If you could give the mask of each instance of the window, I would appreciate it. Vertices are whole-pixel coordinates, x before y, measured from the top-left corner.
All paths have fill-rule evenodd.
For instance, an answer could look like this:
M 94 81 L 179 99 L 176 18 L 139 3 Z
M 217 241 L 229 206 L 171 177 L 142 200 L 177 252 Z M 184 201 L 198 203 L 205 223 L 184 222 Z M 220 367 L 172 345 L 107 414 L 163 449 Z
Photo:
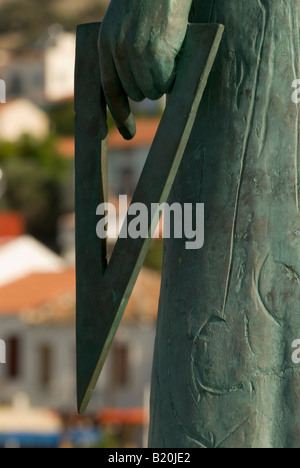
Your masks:
M 7 373 L 9 378 L 16 378 L 19 376 L 20 372 L 20 341 L 18 337 L 16 336 L 10 336 L 6 341 L 6 350 L 7 356 L 6 360 L 7 364 Z
M 23 90 L 23 84 L 22 77 L 17 73 L 15 74 L 14 74 L 8 82 L 8 88 L 9 86 L 8 94 L 13 98 L 22 96 Z
M 43 73 L 40 71 L 38 71 L 34 73 L 32 77 L 32 82 L 33 86 L 38 87 L 36 88 L 41 88 L 43 85 L 44 80 L 43 77 Z
M 135 173 L 133 169 L 130 165 L 127 166 L 122 168 L 120 176 L 121 179 L 120 194 L 124 194 L 133 195 L 135 188 L 136 184 L 135 177 Z
M 128 346 L 124 344 L 115 343 L 112 350 L 112 368 L 113 382 L 114 386 L 123 387 L 127 385 L 129 380 L 129 353 Z
M 50 346 L 46 345 L 42 345 L 39 350 L 39 374 L 40 386 L 44 389 L 48 387 L 51 380 L 52 357 L 52 352 Z

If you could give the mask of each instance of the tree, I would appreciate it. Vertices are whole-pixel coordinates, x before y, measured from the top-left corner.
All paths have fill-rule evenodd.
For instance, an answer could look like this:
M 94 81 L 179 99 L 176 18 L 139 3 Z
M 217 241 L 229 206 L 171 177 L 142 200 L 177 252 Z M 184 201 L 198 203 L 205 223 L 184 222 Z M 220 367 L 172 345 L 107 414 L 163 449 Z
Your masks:
M 36 141 L 29 137 L 23 137 L 17 144 L 0 142 L 0 163 L 6 178 L 7 189 L 1 200 L 0 207 L 19 211 L 25 218 L 27 232 L 52 247 L 56 247 L 56 225 L 57 219 L 62 213 L 61 191 L 62 185 L 68 181 L 70 165 L 60 157 L 56 149 L 54 138 L 49 138 L 42 142 Z

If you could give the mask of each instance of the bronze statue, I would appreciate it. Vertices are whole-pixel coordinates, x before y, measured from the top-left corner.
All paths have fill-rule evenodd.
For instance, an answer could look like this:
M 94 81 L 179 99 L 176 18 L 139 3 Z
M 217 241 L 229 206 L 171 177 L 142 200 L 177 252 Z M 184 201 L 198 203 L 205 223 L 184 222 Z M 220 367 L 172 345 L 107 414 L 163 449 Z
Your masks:
M 205 203 L 205 246 L 199 251 L 185 250 L 185 239 L 165 240 L 164 263 L 152 381 L 151 404 L 150 447 L 249 448 L 295 448 L 300 446 L 300 367 L 292 361 L 293 341 L 300 338 L 300 309 L 299 128 L 299 109 L 292 99 L 292 84 L 300 75 L 300 47 L 299 36 L 300 0 L 194 0 L 118 0 L 112 0 L 101 28 L 100 39 L 100 55 L 101 77 L 107 103 L 123 136 L 130 139 L 135 133 L 134 120 L 129 108 L 127 96 L 137 101 L 146 97 L 154 99 L 171 90 L 176 72 L 176 59 L 184 38 L 188 22 L 219 23 L 225 25 L 225 33 L 197 116 L 197 120 L 170 197 L 170 202 Z
M 151 1 L 130 0 L 125 2 L 121 0 L 112 0 L 102 25 L 99 40 L 100 62 L 102 72 L 102 83 L 107 103 L 118 126 L 125 139 L 133 136 L 135 132 L 134 120 L 128 105 L 128 97 L 139 102 L 145 98 L 156 99 L 171 90 L 175 75 L 175 60 L 181 48 L 186 33 L 190 8 L 192 0 L 183 1 L 165 0 L 155 0 Z

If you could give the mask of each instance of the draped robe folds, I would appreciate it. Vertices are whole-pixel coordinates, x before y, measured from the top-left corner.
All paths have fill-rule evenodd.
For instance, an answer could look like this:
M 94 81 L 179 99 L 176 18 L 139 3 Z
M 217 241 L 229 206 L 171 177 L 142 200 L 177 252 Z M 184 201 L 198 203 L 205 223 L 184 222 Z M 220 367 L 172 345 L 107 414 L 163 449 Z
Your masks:
M 214 448 L 300 448 L 300 365 L 292 361 L 293 341 L 300 338 L 300 198 L 299 185 L 300 171 L 299 106 L 292 101 L 293 81 L 300 77 L 300 0 L 196 0 L 191 12 L 191 21 L 221 23 L 226 27 L 218 55 L 201 104 L 194 129 L 169 201 L 174 202 L 205 204 L 205 243 L 201 250 L 185 250 L 185 239 L 166 239 L 152 381 L 151 402 L 150 447 L 162 448 L 185 447 Z

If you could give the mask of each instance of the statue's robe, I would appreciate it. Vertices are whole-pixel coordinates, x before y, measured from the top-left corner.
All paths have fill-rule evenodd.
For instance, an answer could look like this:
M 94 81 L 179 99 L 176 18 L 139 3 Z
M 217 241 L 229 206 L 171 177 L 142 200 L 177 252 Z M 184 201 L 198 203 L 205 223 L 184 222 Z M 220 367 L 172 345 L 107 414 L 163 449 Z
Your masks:
M 195 22 L 223 23 L 226 28 L 220 49 L 201 104 L 193 134 L 169 201 L 205 203 L 205 244 L 201 250 L 185 250 L 185 239 L 166 240 L 152 382 L 150 440 L 150 447 L 267 448 L 300 447 L 300 365 L 292 362 L 293 341 L 300 338 L 300 200 L 299 184 L 300 172 L 299 106 L 292 101 L 292 84 L 300 75 L 300 0 L 196 0 L 191 13 Z

